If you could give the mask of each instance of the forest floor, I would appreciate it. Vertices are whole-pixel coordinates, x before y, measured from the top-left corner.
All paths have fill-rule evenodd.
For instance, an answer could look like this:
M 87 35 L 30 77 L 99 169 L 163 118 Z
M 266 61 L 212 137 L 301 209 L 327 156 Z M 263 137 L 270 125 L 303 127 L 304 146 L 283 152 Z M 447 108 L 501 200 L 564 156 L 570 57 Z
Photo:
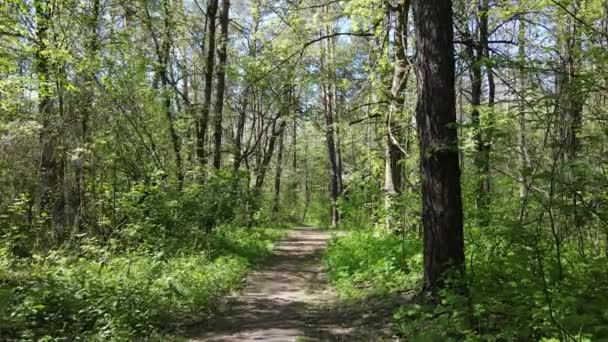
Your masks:
M 331 233 L 308 227 L 299 227 L 292 230 L 287 237 L 275 249 L 273 254 L 258 270 L 253 272 L 246 278 L 244 286 L 240 292 L 230 296 L 219 306 L 217 315 L 200 326 L 194 328 L 190 341 L 299 341 L 383 341 L 392 340 L 390 333 L 391 314 L 392 310 L 403 303 L 404 299 L 398 298 L 370 298 L 354 301 L 341 301 L 332 287 L 328 284 L 321 260 L 322 253 L 331 237 Z

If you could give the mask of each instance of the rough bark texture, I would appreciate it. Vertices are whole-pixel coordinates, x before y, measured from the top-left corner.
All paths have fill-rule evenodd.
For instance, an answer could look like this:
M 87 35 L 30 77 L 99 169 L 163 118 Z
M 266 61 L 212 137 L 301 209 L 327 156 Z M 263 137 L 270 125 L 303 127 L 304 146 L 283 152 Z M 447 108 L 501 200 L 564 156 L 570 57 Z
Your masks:
M 414 0 L 413 4 L 417 42 L 418 103 L 416 109 L 417 125 L 420 142 L 420 160 L 422 195 L 422 218 L 424 230 L 424 289 L 434 294 L 445 285 L 442 279 L 449 267 L 464 270 L 464 253 L 463 222 L 455 106 L 455 90 L 452 2 L 448 0 Z
M 227 60 L 227 50 L 228 34 L 229 18 L 230 0 L 223 0 L 219 16 L 220 26 L 220 41 L 218 51 L 218 63 L 216 73 L 216 78 L 217 82 L 216 87 L 214 127 L 214 151 L 213 166 L 218 170 L 221 166 L 222 125 L 222 119 L 224 102 L 225 84 L 225 68 Z

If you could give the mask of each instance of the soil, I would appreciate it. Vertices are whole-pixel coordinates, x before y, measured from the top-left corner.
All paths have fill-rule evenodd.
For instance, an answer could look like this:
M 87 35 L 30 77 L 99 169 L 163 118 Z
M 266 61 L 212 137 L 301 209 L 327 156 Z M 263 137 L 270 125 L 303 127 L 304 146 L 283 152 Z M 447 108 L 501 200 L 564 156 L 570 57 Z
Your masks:
M 190 337 L 190 341 L 267 341 L 271 342 L 286 341 L 387 341 L 396 339 L 390 336 L 391 313 L 394 308 L 405 302 L 405 298 L 371 298 L 355 301 L 340 301 L 336 293 L 328 283 L 322 265 L 321 256 L 333 234 L 310 227 L 299 227 L 292 230 L 287 237 L 276 247 L 272 256 L 257 270 L 251 273 L 245 280 L 244 286 L 240 292 L 226 298 L 217 308 L 218 314 L 196 327 Z

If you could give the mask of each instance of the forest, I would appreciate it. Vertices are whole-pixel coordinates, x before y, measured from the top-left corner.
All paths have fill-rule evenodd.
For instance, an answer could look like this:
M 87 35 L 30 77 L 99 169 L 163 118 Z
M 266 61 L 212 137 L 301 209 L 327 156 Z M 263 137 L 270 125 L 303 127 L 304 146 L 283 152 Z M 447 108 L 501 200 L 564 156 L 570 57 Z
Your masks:
M 0 0 L 0 341 L 608 341 L 608 0 Z

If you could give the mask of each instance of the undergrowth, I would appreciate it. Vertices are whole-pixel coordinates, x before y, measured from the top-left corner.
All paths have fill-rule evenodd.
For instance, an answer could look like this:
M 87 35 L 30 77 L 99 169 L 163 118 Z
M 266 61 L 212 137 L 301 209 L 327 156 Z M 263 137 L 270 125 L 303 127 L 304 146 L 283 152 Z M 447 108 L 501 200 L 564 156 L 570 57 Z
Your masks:
M 331 281 L 337 289 L 340 296 L 344 298 L 354 298 L 377 294 L 404 291 L 415 288 L 420 284 L 422 255 L 419 241 L 415 239 L 401 239 L 388 231 L 351 231 L 346 235 L 334 238 L 329 245 L 324 258 L 329 275 Z
M 158 252 L 152 254 L 146 251 L 109 254 L 99 250 L 96 258 L 71 255 L 62 251 L 53 251 L 45 255 L 21 260 L 7 257 L 7 250 L 0 258 L 0 339 L 43 340 L 126 340 L 157 337 L 182 325 L 191 323 L 204 317 L 213 310 L 215 301 L 239 286 L 241 280 L 252 266 L 270 253 L 273 243 L 283 236 L 283 230 L 278 228 L 241 228 L 224 226 L 201 238 L 205 238 L 206 244 L 199 249 L 182 250 L 175 253 Z
M 510 226 L 497 226 L 492 229 L 486 228 L 483 232 L 471 226 L 467 235 L 469 245 L 477 245 L 467 253 L 467 283 L 468 295 L 447 290 L 441 291 L 438 303 L 429 301 L 427 296 L 420 295 L 422 263 L 421 247 L 418 238 L 406 239 L 390 232 L 374 230 L 353 231 L 333 239 L 325 255 L 325 261 L 331 281 L 342 298 L 363 298 L 400 292 L 417 294 L 409 303 L 394 312 L 395 333 L 408 341 L 599 341 L 608 340 L 608 276 L 605 271 L 606 259 L 602 257 L 583 262 L 574 250 L 566 250 L 563 258 L 578 267 L 564 266 L 566 273 L 562 279 L 557 278 L 556 263 L 548 257 L 542 257 L 543 275 L 538 264 L 538 252 L 523 241 L 534 241 L 531 236 L 509 246 L 500 234 L 517 228 Z M 491 244 L 501 239 L 504 244 Z M 550 246 L 538 246 L 545 251 Z
M 495 200 L 492 210 L 493 218 L 487 227 L 479 227 L 471 218 L 465 228 L 466 262 L 466 293 L 442 290 L 437 300 L 430 301 L 421 291 L 422 263 L 421 237 L 414 231 L 404 235 L 379 228 L 351 230 L 333 240 L 326 253 L 325 260 L 330 278 L 342 298 L 390 295 L 396 293 L 416 294 L 409 302 L 394 312 L 394 333 L 408 341 L 608 341 L 608 277 L 606 256 L 590 248 L 582 250 L 574 244 L 563 244 L 558 256 L 550 230 L 544 228 L 546 222 L 538 221 L 522 225 L 520 221 L 509 219 L 517 209 L 506 195 L 501 201 Z M 467 211 L 472 218 L 473 208 L 466 207 Z M 382 223 L 382 215 L 378 215 L 378 221 Z M 528 210 L 539 210 L 533 206 Z

